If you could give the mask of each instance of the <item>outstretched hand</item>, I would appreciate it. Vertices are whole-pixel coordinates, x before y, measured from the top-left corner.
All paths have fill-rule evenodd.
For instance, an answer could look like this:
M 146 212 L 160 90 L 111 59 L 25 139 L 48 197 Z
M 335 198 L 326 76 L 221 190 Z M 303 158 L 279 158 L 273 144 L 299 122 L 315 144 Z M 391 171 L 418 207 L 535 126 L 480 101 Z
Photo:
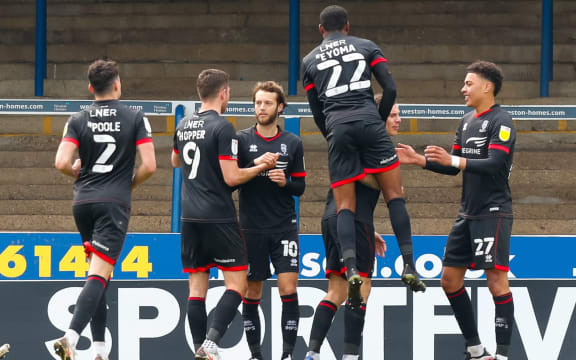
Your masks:
M 255 165 L 265 164 L 266 165 L 266 169 L 272 169 L 276 167 L 276 163 L 279 157 L 279 153 L 274 153 L 266 152 L 266 153 L 255 159 L 254 162 Z
M 425 156 L 429 160 L 445 166 L 451 166 L 452 159 L 450 154 L 443 148 L 439 146 L 431 145 L 426 147 L 424 151 Z
M 377 256 L 384 258 L 387 250 L 387 246 L 385 241 L 381 236 L 381 235 L 376 232 L 374 233 L 375 239 L 375 251 Z

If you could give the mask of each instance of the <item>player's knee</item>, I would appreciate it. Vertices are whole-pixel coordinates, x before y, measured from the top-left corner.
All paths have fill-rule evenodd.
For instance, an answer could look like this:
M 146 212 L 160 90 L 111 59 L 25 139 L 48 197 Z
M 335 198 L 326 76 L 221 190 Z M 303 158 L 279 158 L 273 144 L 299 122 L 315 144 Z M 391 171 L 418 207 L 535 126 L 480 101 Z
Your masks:
M 443 273 L 441 279 L 441 285 L 445 293 L 452 293 L 459 290 L 463 285 L 463 281 L 461 279 L 450 276 L 445 273 Z

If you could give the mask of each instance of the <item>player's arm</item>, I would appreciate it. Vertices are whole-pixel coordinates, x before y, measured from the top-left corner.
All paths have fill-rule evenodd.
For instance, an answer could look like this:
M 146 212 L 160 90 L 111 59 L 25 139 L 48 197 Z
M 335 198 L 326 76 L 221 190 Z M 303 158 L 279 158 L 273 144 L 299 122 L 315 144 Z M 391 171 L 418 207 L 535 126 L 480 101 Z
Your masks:
M 457 175 L 461 171 L 457 168 L 450 166 L 445 166 L 439 163 L 428 157 L 428 155 L 425 156 L 417 153 L 411 146 L 399 143 L 397 146 L 396 150 L 401 164 L 410 164 L 419 166 L 424 169 L 432 171 L 438 173 L 448 175 Z M 437 147 L 443 150 L 450 156 L 443 148 Z
M 294 154 L 294 160 L 290 167 L 289 174 L 287 174 L 284 170 L 278 169 L 270 170 L 269 175 L 270 180 L 278 184 L 278 186 L 284 189 L 289 195 L 296 196 L 300 196 L 304 193 L 306 185 L 305 180 L 306 175 L 303 146 L 301 141 L 298 141 Z
M 77 178 L 80 170 L 80 160 L 78 159 L 73 163 L 73 157 L 77 147 L 76 143 L 69 141 L 62 141 L 59 146 L 57 152 L 55 160 L 55 168 L 65 175 L 75 178 Z
M 173 150 L 172 154 L 171 152 L 171 165 L 175 168 L 179 168 L 181 165 L 180 158 L 176 150 Z
M 147 180 L 156 170 L 156 164 L 155 151 L 154 147 L 153 142 L 147 142 L 141 144 L 137 146 L 141 159 L 141 164 L 137 169 L 134 175 L 132 186 L 133 189 Z
M 261 164 L 246 168 L 239 168 L 238 165 L 237 160 L 227 159 L 222 159 L 222 157 L 219 161 L 223 176 L 224 180 L 228 186 L 233 187 L 243 184 L 250 180 L 256 176 L 261 172 L 265 170 L 270 169 L 275 167 L 275 159 L 273 162 L 261 163 Z M 275 154 L 276 159 L 279 157 Z
M 385 258 L 385 254 L 387 251 L 387 245 L 385 241 L 381 236 L 379 233 L 375 232 L 374 234 L 375 240 L 375 251 L 376 255 L 382 258 Z
M 390 71 L 387 65 L 387 61 L 378 48 L 370 64 L 372 68 L 372 71 L 376 80 L 382 88 L 382 98 L 378 110 L 383 120 L 386 121 L 395 102 L 397 93 L 395 84 Z
M 323 105 L 318 96 L 318 92 L 316 88 L 313 80 L 306 70 L 306 65 L 304 62 L 302 66 L 303 82 L 304 88 L 306 92 L 307 97 L 311 112 L 312 112 L 314 121 L 324 137 L 326 138 L 327 134 L 325 122 L 326 118 L 323 112 Z

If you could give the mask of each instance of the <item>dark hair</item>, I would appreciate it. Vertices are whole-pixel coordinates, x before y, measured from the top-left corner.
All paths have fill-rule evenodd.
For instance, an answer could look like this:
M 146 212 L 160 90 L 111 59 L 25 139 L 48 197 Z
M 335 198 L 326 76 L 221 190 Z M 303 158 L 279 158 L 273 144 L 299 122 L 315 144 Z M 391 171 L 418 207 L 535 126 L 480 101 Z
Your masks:
M 283 104 L 285 109 L 286 105 L 287 107 L 286 97 L 283 89 L 281 85 L 273 81 L 267 81 L 263 82 L 258 82 L 253 90 L 252 97 L 253 102 L 255 102 L 255 96 L 258 91 L 262 91 L 266 92 L 275 93 L 276 95 L 277 104 Z
M 489 81 L 494 85 L 494 97 L 500 92 L 502 86 L 503 78 L 503 73 L 501 69 L 495 64 L 491 62 L 485 61 L 477 61 L 467 66 L 467 72 L 476 74 Z
M 229 79 L 229 75 L 225 72 L 221 70 L 217 69 L 206 69 L 201 72 L 198 76 L 197 83 L 197 91 L 201 100 L 213 99 L 212 98 L 216 97 L 222 88 L 228 85 Z
M 336 5 L 330 5 L 322 10 L 320 14 L 320 23 L 324 28 L 327 32 L 334 31 L 338 31 L 343 30 L 348 22 L 348 13 L 346 9 L 340 6 Z
M 88 78 L 91 85 L 93 89 L 95 94 L 100 95 L 108 93 L 111 89 L 115 80 L 117 80 L 119 76 L 119 65 L 114 61 L 101 59 L 95 61 L 91 63 L 88 69 Z

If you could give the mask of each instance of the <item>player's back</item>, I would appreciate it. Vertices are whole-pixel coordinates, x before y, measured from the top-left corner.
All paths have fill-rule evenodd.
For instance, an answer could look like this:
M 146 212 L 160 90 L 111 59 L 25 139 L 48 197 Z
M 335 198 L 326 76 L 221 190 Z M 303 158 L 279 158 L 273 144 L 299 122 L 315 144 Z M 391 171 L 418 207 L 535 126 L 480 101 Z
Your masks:
M 183 182 L 182 193 L 182 221 L 222 223 L 236 222 L 236 212 L 231 195 L 232 189 L 225 183 L 219 160 L 237 160 L 238 144 L 233 126 L 216 112 L 211 110 L 189 116 L 180 121 L 174 136 L 174 151 L 178 153 L 181 161 Z
M 381 62 L 387 61 L 379 47 L 370 40 L 349 36 L 339 32 L 335 32 L 328 35 L 321 44 L 310 52 L 303 60 L 303 76 L 305 89 L 316 88 L 318 93 L 319 100 L 322 102 L 328 125 L 334 122 L 344 122 L 357 120 L 358 116 L 380 119 L 374 99 L 371 83 L 372 67 Z
M 117 202 L 130 205 L 132 181 L 134 170 L 137 147 L 139 144 L 152 141 L 150 124 L 141 111 L 132 110 L 115 100 L 106 101 L 97 101 L 87 109 L 71 116 L 66 125 L 63 141 L 75 142 L 79 149 L 79 154 L 82 164 L 82 168 L 74 185 L 74 203 L 101 202 Z

